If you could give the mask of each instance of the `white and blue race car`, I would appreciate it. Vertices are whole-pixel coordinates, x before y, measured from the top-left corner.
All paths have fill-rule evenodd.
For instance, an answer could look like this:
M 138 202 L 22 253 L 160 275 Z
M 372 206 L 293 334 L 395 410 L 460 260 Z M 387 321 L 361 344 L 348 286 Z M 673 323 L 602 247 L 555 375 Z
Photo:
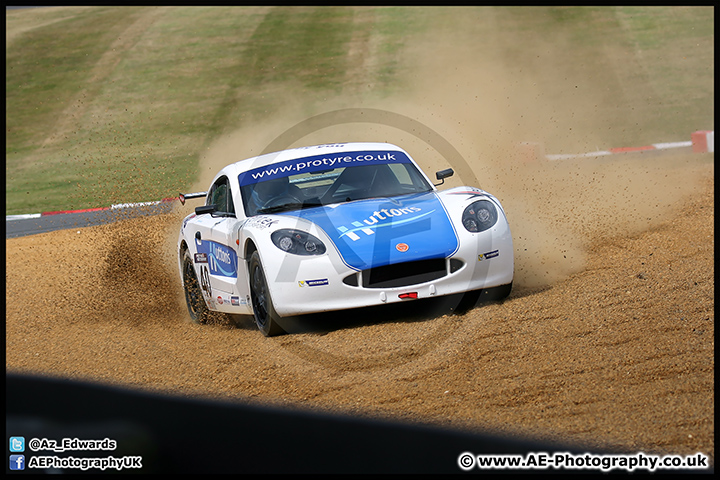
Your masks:
M 394 303 L 468 292 L 494 291 L 498 299 L 510 294 L 514 271 L 513 243 L 506 215 L 498 199 L 477 187 L 456 187 L 440 192 L 404 150 L 388 143 L 348 143 L 297 148 L 259 156 L 225 166 L 214 178 L 208 191 L 182 195 L 180 200 L 206 196 L 205 205 L 195 208 L 195 213 L 184 218 L 178 240 L 179 267 L 190 316 L 196 322 L 203 323 L 216 314 L 251 315 L 264 336 L 283 334 L 282 317 Z M 454 173 L 451 168 L 435 174 L 440 182 Z

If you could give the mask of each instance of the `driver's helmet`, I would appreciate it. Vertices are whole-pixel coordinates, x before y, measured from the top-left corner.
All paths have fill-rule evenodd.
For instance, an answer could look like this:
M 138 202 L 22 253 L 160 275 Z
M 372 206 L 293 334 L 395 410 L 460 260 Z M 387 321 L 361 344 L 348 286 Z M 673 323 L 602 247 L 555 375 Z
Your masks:
M 254 187 L 252 195 L 253 199 L 259 207 L 263 206 L 272 199 L 287 193 L 289 189 L 289 177 L 282 177 L 258 183 Z

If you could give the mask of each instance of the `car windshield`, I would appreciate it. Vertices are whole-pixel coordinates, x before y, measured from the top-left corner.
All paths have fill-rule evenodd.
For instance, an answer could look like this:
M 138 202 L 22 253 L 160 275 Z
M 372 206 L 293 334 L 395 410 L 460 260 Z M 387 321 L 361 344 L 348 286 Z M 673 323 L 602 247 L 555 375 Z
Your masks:
M 332 163 L 328 161 L 324 164 L 314 159 L 315 165 L 309 168 L 298 168 L 302 163 L 296 160 L 294 164 L 277 167 L 270 166 L 243 173 L 239 177 L 243 202 L 247 217 L 265 213 L 274 213 L 378 197 L 387 197 L 431 191 L 432 187 L 420 173 L 415 165 L 408 160 L 395 163 L 368 160 L 352 162 L 350 166 L 340 166 L 336 168 L 322 168 Z M 392 152 L 392 157 L 408 158 L 398 152 Z M 350 155 L 342 158 L 359 158 Z

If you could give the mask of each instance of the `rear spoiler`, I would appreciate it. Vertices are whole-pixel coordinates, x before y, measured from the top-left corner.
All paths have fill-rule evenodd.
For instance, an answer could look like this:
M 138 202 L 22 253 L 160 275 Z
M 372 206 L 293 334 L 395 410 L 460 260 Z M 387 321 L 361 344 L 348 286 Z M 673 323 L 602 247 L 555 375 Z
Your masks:
M 207 196 L 207 192 L 198 192 L 194 193 L 189 193 L 187 194 L 179 193 L 179 199 L 182 205 L 184 205 L 186 200 L 190 199 L 206 197 Z

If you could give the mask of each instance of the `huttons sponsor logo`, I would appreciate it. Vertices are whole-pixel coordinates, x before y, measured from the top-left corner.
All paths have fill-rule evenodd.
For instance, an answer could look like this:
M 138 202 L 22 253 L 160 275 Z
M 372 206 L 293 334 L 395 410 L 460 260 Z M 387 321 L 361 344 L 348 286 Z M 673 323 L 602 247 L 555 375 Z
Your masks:
M 367 218 L 361 221 L 353 221 L 351 224 L 352 228 L 345 226 L 339 226 L 337 229 L 342 236 L 346 236 L 353 241 L 357 241 L 361 238 L 356 232 L 361 232 L 369 236 L 375 233 L 374 228 L 388 224 L 393 222 L 393 218 L 407 215 L 423 211 L 420 207 L 411 206 L 407 207 L 390 209 L 379 209 Z

